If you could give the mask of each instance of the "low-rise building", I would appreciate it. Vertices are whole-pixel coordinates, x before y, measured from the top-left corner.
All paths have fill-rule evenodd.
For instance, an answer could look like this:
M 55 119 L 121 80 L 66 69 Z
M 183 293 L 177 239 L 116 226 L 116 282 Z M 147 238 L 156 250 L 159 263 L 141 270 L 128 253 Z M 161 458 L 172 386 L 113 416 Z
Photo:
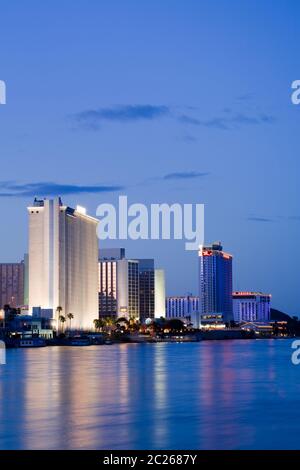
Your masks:
M 233 308 L 234 320 L 236 323 L 249 322 L 270 322 L 270 307 L 271 295 L 258 292 L 234 292 L 232 296 L 233 298 Z

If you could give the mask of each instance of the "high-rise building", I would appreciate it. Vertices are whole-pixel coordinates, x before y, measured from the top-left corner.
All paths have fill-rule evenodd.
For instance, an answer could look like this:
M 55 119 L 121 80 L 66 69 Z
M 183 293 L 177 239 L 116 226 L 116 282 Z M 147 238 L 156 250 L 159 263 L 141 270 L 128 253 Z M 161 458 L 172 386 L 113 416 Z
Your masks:
M 139 262 L 136 260 L 129 260 L 125 258 L 125 249 L 121 248 L 109 248 L 99 250 L 99 317 L 122 317 L 139 319 Z
M 117 260 L 100 260 L 98 265 L 99 273 L 99 317 L 118 317 L 117 292 Z
M 148 318 L 154 319 L 155 309 L 155 278 L 154 259 L 139 259 L 139 300 L 140 320 L 143 322 Z
M 25 266 L 23 261 L 19 263 L 0 263 L 0 308 L 2 309 L 4 305 L 9 305 L 13 308 L 20 307 L 24 305 L 24 282 Z
M 166 295 L 165 278 L 165 274 L 164 270 L 160 269 L 155 269 L 155 318 L 159 318 L 167 316 L 166 315 Z
M 199 250 L 199 286 L 200 308 L 201 317 L 206 319 L 210 316 L 217 318 L 221 315 L 222 321 L 227 323 L 233 320 L 232 295 L 232 255 L 224 252 L 220 242 L 216 242 L 210 246 L 201 246 Z
M 93 320 L 98 317 L 98 243 L 96 231 L 98 220 L 87 215 L 85 209 L 79 206 L 75 209 L 63 205 L 60 197 L 53 200 L 35 200 L 32 206 L 28 207 L 29 219 L 29 311 L 36 307 L 46 311 L 52 311 L 52 318 L 56 318 L 58 306 L 61 315 L 73 314 L 72 326 L 77 329 L 89 329 L 93 327 Z
M 235 292 L 232 294 L 233 302 L 233 309 L 234 321 L 238 323 L 245 322 L 270 322 L 270 308 L 271 294 L 264 294 L 260 292 Z
M 155 264 L 153 259 L 126 259 L 124 248 L 108 248 L 99 250 L 99 317 L 116 317 L 136 318 L 143 322 L 149 318 L 156 318 L 165 317 L 165 284 L 164 271 L 155 269 Z
M 139 264 L 137 260 L 122 259 L 117 262 L 117 274 L 118 290 L 117 294 L 118 308 L 118 316 L 125 317 L 128 319 L 139 319 Z
M 24 256 L 24 306 L 27 306 L 28 309 L 29 301 L 29 257 L 28 253 L 25 253 Z

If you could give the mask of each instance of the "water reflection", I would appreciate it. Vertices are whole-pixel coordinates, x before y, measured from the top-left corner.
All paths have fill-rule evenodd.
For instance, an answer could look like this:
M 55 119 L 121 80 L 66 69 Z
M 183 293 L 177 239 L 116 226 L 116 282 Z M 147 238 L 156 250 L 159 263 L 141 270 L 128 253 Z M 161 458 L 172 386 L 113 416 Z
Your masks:
M 293 366 L 290 361 L 290 341 L 222 341 L 180 344 L 91 346 L 87 348 L 57 347 L 23 351 L 9 350 L 7 356 L 7 365 L 0 367 L 0 448 L 5 449 L 99 449 L 103 448 L 118 449 L 157 449 L 288 448 L 299 448 L 300 425 L 298 399 L 300 388 L 300 367 Z

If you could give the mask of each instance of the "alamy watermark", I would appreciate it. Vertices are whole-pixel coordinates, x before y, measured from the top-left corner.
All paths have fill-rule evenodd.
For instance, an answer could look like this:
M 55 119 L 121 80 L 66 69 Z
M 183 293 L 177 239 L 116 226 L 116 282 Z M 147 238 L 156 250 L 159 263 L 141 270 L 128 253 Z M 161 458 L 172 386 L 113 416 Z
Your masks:
M 294 90 L 291 95 L 291 100 L 294 105 L 299 105 L 300 103 L 300 80 L 294 80 L 291 85 L 292 90 Z
M 0 105 L 5 105 L 6 103 L 6 85 L 4 81 L 2 80 L 0 80 Z
M 204 242 L 204 204 L 184 204 L 174 203 L 170 205 L 166 203 L 156 204 L 150 204 L 149 208 L 145 205 L 140 203 L 136 203 L 129 205 L 127 196 L 119 196 L 119 204 L 117 210 L 113 204 L 104 203 L 98 206 L 96 214 L 100 221 L 98 225 L 97 233 L 100 240 L 104 240 L 108 239 L 113 240 L 124 240 L 128 239 L 135 240 L 141 239 L 142 240 L 168 240 L 172 239 L 179 240 L 186 240 L 185 245 L 185 249 L 189 251 L 198 249 Z
M 292 354 L 291 359 L 293 365 L 299 365 L 300 363 L 300 340 L 294 340 L 291 345 L 291 348 L 295 350 Z

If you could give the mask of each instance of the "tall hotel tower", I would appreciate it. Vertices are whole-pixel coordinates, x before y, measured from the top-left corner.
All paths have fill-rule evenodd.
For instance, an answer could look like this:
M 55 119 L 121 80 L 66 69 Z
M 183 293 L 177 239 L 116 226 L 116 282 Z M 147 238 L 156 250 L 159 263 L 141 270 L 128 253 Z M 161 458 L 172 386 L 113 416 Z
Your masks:
M 199 285 L 200 307 L 201 319 L 205 320 L 210 316 L 220 317 L 222 314 L 222 321 L 227 322 L 233 320 L 232 291 L 232 256 L 224 252 L 220 242 L 207 246 L 200 246 L 199 255 Z
M 52 318 L 56 318 L 57 312 L 57 307 L 61 307 L 60 315 L 66 316 L 71 312 L 74 316 L 72 323 L 73 328 L 88 329 L 93 328 L 93 320 L 98 318 L 98 244 L 96 230 L 98 220 L 87 215 L 84 208 L 77 206 L 76 210 L 62 204 L 61 199 L 57 198 L 53 200 L 35 200 L 32 206 L 28 207 L 29 219 L 29 309 L 38 308 L 49 313 Z
M 139 262 L 136 260 L 129 260 L 125 258 L 125 250 L 122 248 L 115 248 L 113 249 L 104 249 L 100 250 L 99 263 L 99 317 L 124 317 L 128 319 L 132 318 L 139 319 Z

